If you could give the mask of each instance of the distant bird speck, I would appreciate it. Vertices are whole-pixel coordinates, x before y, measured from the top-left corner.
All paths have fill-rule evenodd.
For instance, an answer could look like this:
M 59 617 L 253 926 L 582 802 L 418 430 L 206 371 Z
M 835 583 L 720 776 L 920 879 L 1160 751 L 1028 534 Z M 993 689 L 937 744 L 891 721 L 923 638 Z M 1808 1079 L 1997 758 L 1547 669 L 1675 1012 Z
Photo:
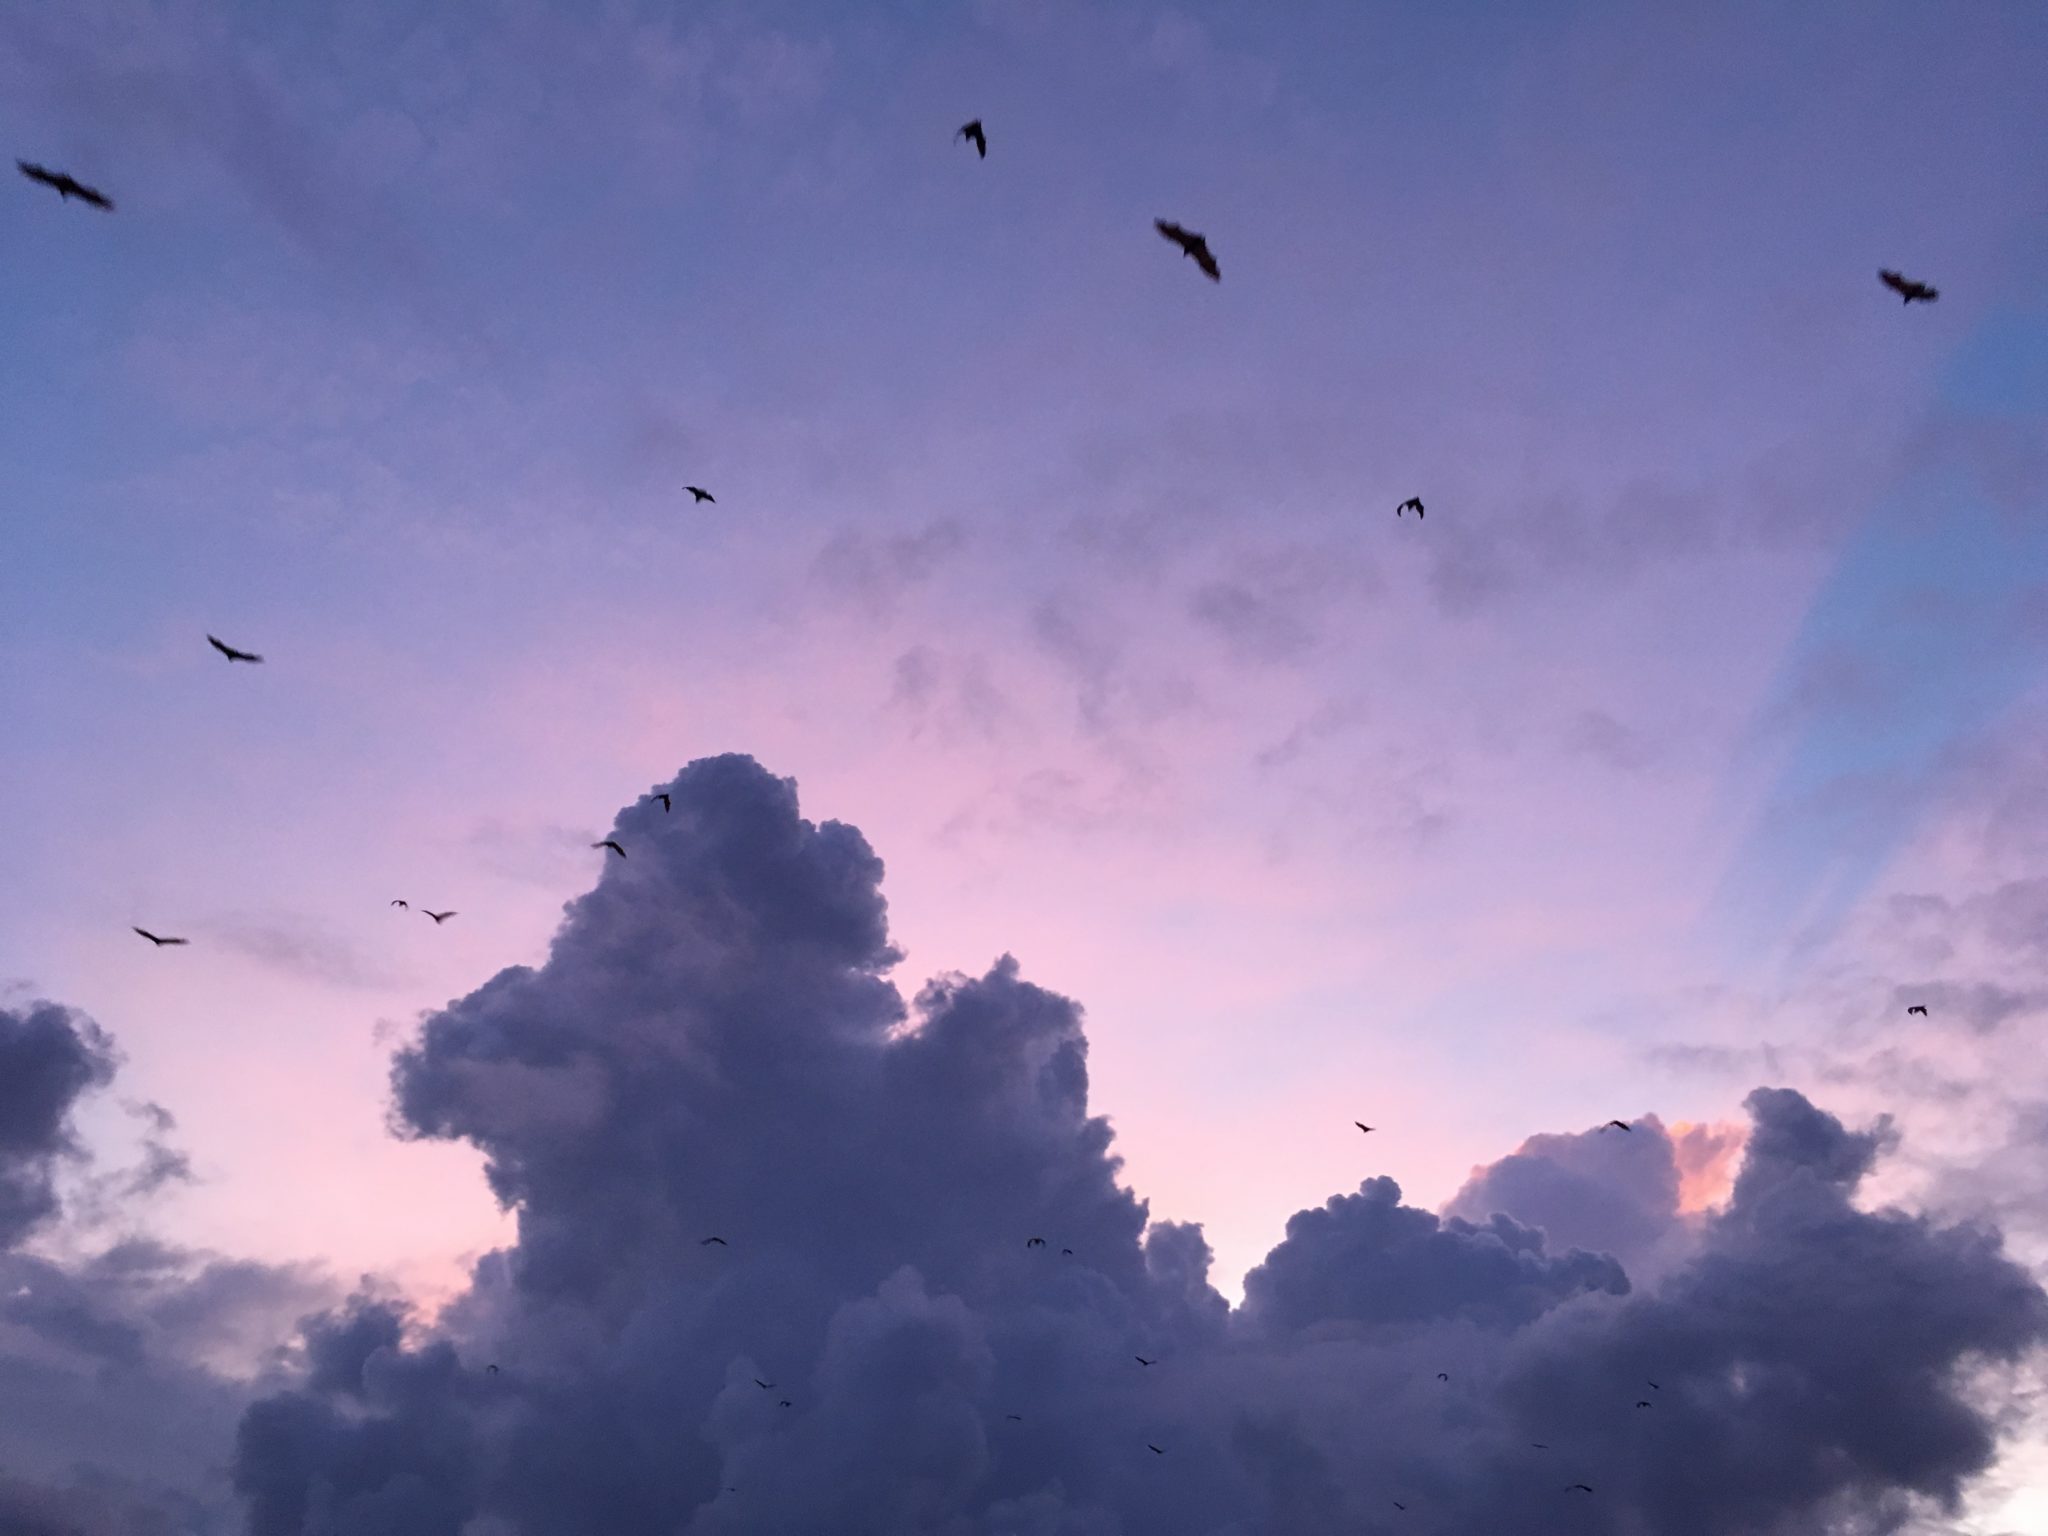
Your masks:
M 488 1374 L 495 1375 L 500 1373 L 500 1367 L 495 1363 L 491 1363 L 486 1368 Z
M 1886 269 L 1879 272 L 1881 283 L 1901 295 L 1903 304 L 1908 305 L 1915 301 L 1932 302 L 1938 299 L 1939 291 L 1926 283 L 1908 279 L 1896 271 Z
M 1009 1414 L 1005 1416 L 1007 1420 L 1015 1422 L 1023 1422 L 1023 1416 L 1014 1414 Z
M 793 1406 L 792 1401 L 787 1399 L 780 1400 L 778 1407 L 789 1408 Z
M 1625 1132 L 1632 1132 L 1632 1125 L 1614 1118 L 1601 1127 L 1602 1131 L 1609 1128 L 1619 1129 Z
M 1134 1359 L 1142 1366 L 1148 1367 L 1156 1363 L 1156 1360 L 1147 1358 L 1140 1356 L 1134 1356 Z
M 207 638 L 210 644 L 222 654 L 231 663 L 238 661 L 250 663 L 259 663 L 264 660 L 261 655 L 240 650 L 230 646 L 209 634 Z
M 1656 1390 L 1661 1390 L 1661 1386 L 1653 1380 L 1646 1379 L 1647 1385 Z
M 404 899 L 394 899 L 388 904 L 403 909 L 410 910 L 409 905 Z
M 1399 1501 L 1391 1501 L 1397 1510 L 1406 1511 L 1407 1506 Z
M 135 926 L 133 931 L 151 942 L 153 946 L 159 947 L 187 945 L 189 941 L 181 937 L 173 937 L 159 936 Z
M 693 496 L 693 505 L 709 502 L 716 505 L 715 498 L 709 491 L 697 486 L 691 485 L 684 488 Z
M 1550 1449 L 1546 1443 L 1531 1443 L 1531 1448 L 1542 1450 Z
M 1920 1016 L 1927 1016 L 1929 1009 L 1924 1005 L 1910 1005 L 1906 1011 L 1909 1016 L 1919 1015 Z
M 1397 518 L 1407 510 L 1412 509 L 1417 513 L 1418 519 L 1423 519 L 1425 515 L 1424 505 L 1420 497 L 1411 497 L 1397 505 Z
M 594 849 L 609 849 L 621 857 L 626 857 L 626 852 L 616 840 L 606 839 L 589 845 Z
M 1646 1409 L 1652 1407 L 1652 1403 L 1647 1400 L 1637 1400 L 1634 1406 L 1639 1409 Z
M 987 153 L 987 144 L 982 122 L 978 118 L 968 122 L 957 131 L 955 137 L 956 142 L 963 138 L 974 144 L 980 158 L 985 158 Z
M 1583 1483 L 1575 1483 L 1569 1486 L 1563 1491 L 1583 1491 L 1590 1494 L 1594 1491 L 1591 1486 Z
M 68 200 L 74 196 L 91 205 L 112 212 L 113 202 L 97 190 L 81 183 L 67 173 L 51 171 L 37 164 L 17 159 L 17 165 L 22 174 L 32 180 L 58 190 L 61 200 Z
M 1152 1451 L 1155 1455 L 1164 1455 L 1165 1451 L 1161 1448 L 1155 1445 L 1148 1443 L 1147 1448 Z
M 653 794 L 652 798 L 659 800 L 665 813 L 671 811 L 671 794 L 664 792 Z
M 1035 1236 L 1027 1239 L 1027 1248 L 1047 1246 L 1044 1238 Z
M 1446 1372 L 1438 1372 L 1437 1379 L 1441 1382 L 1448 1382 L 1450 1378 Z
M 757 1378 L 752 1378 L 756 1386 L 764 1390 L 768 1390 L 773 1388 L 774 1384 L 769 1382 L 765 1382 Z
M 706 1246 L 715 1244 L 722 1246 L 730 1246 L 721 1236 L 709 1236 L 699 1241 L 701 1246 Z
M 458 913 L 453 910 L 438 912 L 423 909 L 423 913 L 434 921 L 437 926 Z
M 1220 281 L 1220 269 L 1203 235 L 1189 231 L 1174 221 L 1155 219 L 1155 226 L 1161 235 L 1180 247 L 1185 256 L 1192 257 L 1203 272 L 1214 281 Z
M 1371 1133 L 1375 1128 L 1360 1122 L 1354 1121 L 1354 1125 L 1363 1133 Z

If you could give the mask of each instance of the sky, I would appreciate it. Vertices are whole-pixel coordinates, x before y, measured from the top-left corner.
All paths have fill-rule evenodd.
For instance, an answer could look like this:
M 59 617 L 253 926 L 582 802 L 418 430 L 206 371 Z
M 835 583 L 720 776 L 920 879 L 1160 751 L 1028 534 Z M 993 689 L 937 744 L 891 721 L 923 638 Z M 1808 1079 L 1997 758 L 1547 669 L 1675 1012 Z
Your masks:
M 860 1530 L 854 1506 L 933 1532 L 1367 1529 L 1389 1479 L 1471 1519 L 1507 1513 L 1537 1400 L 1567 1402 L 1608 1530 L 2029 1530 L 2048 1521 L 2036 1307 L 2014 1275 L 2048 1276 L 2048 795 L 2048 14 L 2035 5 L 922 4 L 267 6 L 0 5 L 0 148 L 105 190 L 108 214 L 16 177 L 0 227 L 0 1023 L 30 1088 L 0 1087 L 0 1258 L 29 1278 L 0 1326 L 0 1371 L 77 1408 L 0 1432 L 0 1511 L 58 1532 L 538 1532 L 612 1501 L 653 1531 Z M 1825 1380 L 1765 1317 L 1740 1347 L 1693 1324 L 1842 1224 L 1902 1278 L 1841 1314 L 1890 1337 L 1941 1267 L 1982 1299 L 1918 1330 L 1908 1385 L 1958 1396 L 1923 1423 L 1872 1376 Z M 1695 1505 L 1671 1448 L 1620 1457 L 1558 1351 L 1630 1361 L 1678 1339 L 1692 1429 L 1757 1502 Z M 1204 1468 L 1170 1496 L 1100 1447 L 1168 1400 L 1020 1364 L 1107 1341 L 1180 1354 L 1221 1409 L 1152 1422 Z M 1716 1425 L 1845 1390 L 1898 1411 L 1816 1430 L 1806 1465 Z M 1345 1400 L 1346 1372 L 1413 1367 L 1458 1358 L 1444 1409 Z M 1090 1234 L 1055 1299 L 1024 1297 L 1024 1216 Z M 768 1509 L 719 1502 L 794 1435 L 813 1469 Z M 1068 1437 L 1005 1448 L 995 1396 L 1077 1406 Z M 1284 1398 L 1388 1447 L 1368 1475 L 1285 1418 Z M 774 1347 L 806 1383 L 787 1435 L 746 1396 Z M 665 1481 L 625 1425 L 674 1422 L 698 1449 Z M 104 1434 L 108 1349 L 138 1375 L 132 1436 Z M 1206 234 L 1222 273 L 1212 284 L 1149 226 L 1163 216 Z M 697 1269 L 702 1204 L 734 1228 L 730 1272 Z M 368 1423 L 435 1454 L 395 1470 L 349 1437 Z M 903 1461 L 852 1426 L 906 1412 Z M 1901 306 L 1879 267 L 1937 284 L 1939 302 Z M 675 1369 L 660 1391 L 620 1364 L 639 1345 Z M 520 1453 L 535 1438 L 586 1448 L 579 1471 Z M 864 1399 L 863 1357 L 909 1397 Z

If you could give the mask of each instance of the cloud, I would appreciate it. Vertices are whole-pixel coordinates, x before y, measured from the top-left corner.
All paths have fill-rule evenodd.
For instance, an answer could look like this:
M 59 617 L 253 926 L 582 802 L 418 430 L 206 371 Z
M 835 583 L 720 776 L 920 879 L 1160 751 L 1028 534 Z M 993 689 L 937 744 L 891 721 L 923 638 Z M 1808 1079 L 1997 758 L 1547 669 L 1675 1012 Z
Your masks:
M 80 1096 L 111 1081 L 115 1066 L 110 1042 L 92 1021 L 50 1002 L 33 1002 L 20 1009 L 0 1009 L 0 1251 L 12 1247 L 55 1214 L 59 1206 L 53 1176 L 58 1162 L 79 1152 L 69 1119 Z
M 392 985 L 392 978 L 347 943 L 320 932 L 307 923 L 267 921 L 244 916 L 232 916 L 212 924 L 206 931 L 226 948 L 277 972 L 333 987 L 376 990 Z
M 752 1530 L 1129 1533 L 1359 1530 L 1401 1498 L 1437 1528 L 1720 1533 L 1887 1519 L 1915 1503 L 1943 1509 L 1995 1456 L 1994 1424 L 1964 1391 L 1974 1362 L 2015 1360 L 2048 1338 L 2048 1299 L 1987 1229 L 1857 1208 L 1858 1186 L 1893 1139 L 1886 1124 L 1855 1132 L 1787 1089 L 1753 1093 L 1747 1155 L 1724 1210 L 1685 1222 L 1685 1246 L 1648 1282 L 1592 1241 L 1639 1253 L 1679 1226 L 1680 1159 L 1664 1129 L 1532 1139 L 1460 1193 L 1474 1216 L 1417 1211 L 1384 1179 L 1294 1217 L 1233 1314 L 1212 1286 L 1200 1228 L 1159 1222 L 1120 1180 L 1109 1124 L 1088 1103 L 1087 1043 L 1076 1004 L 1025 981 L 1015 959 L 899 993 L 878 858 L 855 828 L 801 817 L 794 786 L 740 756 L 697 761 L 672 780 L 673 814 L 626 808 L 612 830 L 635 849 L 571 904 L 543 964 L 510 968 L 429 1018 L 393 1062 L 394 1116 L 403 1134 L 472 1142 L 520 1231 L 432 1326 L 366 1297 L 305 1325 L 298 1377 L 249 1408 L 236 1439 L 234 1476 L 255 1536 L 372 1529 L 407 1536 L 560 1530 L 599 1508 L 620 1536 Z

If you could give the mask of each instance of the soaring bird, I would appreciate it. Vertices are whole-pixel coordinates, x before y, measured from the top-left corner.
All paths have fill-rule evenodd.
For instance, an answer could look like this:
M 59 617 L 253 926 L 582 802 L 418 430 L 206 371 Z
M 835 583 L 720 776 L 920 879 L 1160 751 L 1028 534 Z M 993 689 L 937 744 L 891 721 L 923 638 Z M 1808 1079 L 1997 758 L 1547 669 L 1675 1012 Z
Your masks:
M 1045 1240 L 1041 1237 L 1034 1236 L 1027 1240 L 1027 1248 L 1045 1246 Z
M 1902 303 L 1909 305 L 1916 300 L 1929 303 L 1939 298 L 1938 290 L 1922 282 L 1907 279 L 1899 272 L 1887 269 L 1879 272 L 1881 283 L 1902 296 Z
M 1906 1011 L 1909 1016 L 1917 1015 L 1924 1016 L 1928 1015 L 1928 1008 L 1924 1005 L 1910 1005 Z
M 1448 1382 L 1450 1378 L 1447 1373 L 1439 1372 L 1436 1378 L 1441 1382 Z
M 1642 1409 L 1652 1408 L 1653 1404 L 1647 1400 L 1637 1400 L 1635 1404 L 1635 1408 Z
M 1354 1121 L 1354 1125 L 1363 1133 L 1371 1133 L 1375 1128 L 1360 1122 Z
M 693 496 L 693 505 L 708 502 L 715 504 L 715 498 L 708 490 L 692 485 L 684 488 Z
M 1006 1414 L 1006 1420 L 1016 1422 L 1023 1422 L 1023 1416 L 1014 1414 Z
M 764 1390 L 772 1389 L 775 1384 L 762 1381 L 758 1378 L 753 1378 L 755 1385 Z
M 171 937 L 159 936 L 135 926 L 133 931 L 148 940 L 156 947 L 187 945 L 189 941 L 182 937 Z
M 1406 1511 L 1407 1506 L 1399 1501 L 1391 1501 L 1397 1510 Z
M 500 1374 L 500 1369 L 496 1363 L 492 1363 L 487 1366 L 487 1373 L 493 1375 Z
M 1165 1451 L 1161 1448 L 1148 1442 L 1146 1447 L 1156 1455 L 1164 1455 Z
M 1063 1247 L 1062 1252 L 1063 1256 L 1073 1256 L 1074 1250 L 1069 1247 Z
M 1546 1443 L 1531 1443 L 1531 1448 L 1542 1450 L 1550 1449 Z
M 1616 1128 L 1626 1132 L 1632 1132 L 1632 1125 L 1614 1118 L 1600 1128 L 1603 1132 L 1607 1128 Z
M 114 207 L 112 201 L 95 189 L 80 183 L 67 173 L 53 172 L 39 165 L 17 159 L 17 164 L 22 174 L 34 181 L 47 185 L 58 191 L 62 200 L 68 200 L 74 196 L 91 205 L 111 212 Z
M 622 857 L 626 857 L 626 852 L 616 840 L 606 839 L 589 845 L 594 849 L 607 848 Z
M 671 794 L 664 792 L 658 792 L 651 797 L 661 802 L 665 813 L 671 811 Z
M 409 905 L 404 899 L 393 899 L 389 904 L 392 906 L 407 910 L 410 910 Z
M 722 1246 L 729 1246 L 724 1238 L 718 1236 L 709 1236 L 699 1241 L 701 1246 L 706 1246 L 715 1244 Z
M 1594 1491 L 1591 1486 L 1581 1482 L 1568 1485 L 1564 1491 L 1584 1491 L 1590 1494 Z
M 987 151 L 986 138 L 981 120 L 977 118 L 966 123 L 955 135 L 955 141 L 964 138 L 974 144 L 981 158 L 985 158 Z
M 1417 514 L 1419 519 L 1423 519 L 1425 515 L 1424 505 L 1420 497 L 1411 497 L 1397 505 L 1397 517 L 1407 510 L 1412 508 Z
M 458 914 L 453 910 L 438 912 L 423 909 L 424 914 L 433 919 L 438 926 L 447 919 Z
M 1134 1359 L 1142 1366 L 1150 1366 L 1156 1363 L 1156 1360 L 1134 1355 Z
M 1646 1379 L 1647 1385 L 1656 1390 L 1661 1390 L 1661 1386 L 1653 1380 Z
M 1163 219 L 1155 219 L 1155 226 L 1161 235 L 1180 247 L 1184 255 L 1194 258 L 1199 268 L 1211 279 L 1220 282 L 1220 270 L 1202 235 L 1187 230 L 1177 223 Z
M 789 1408 L 793 1406 L 792 1401 L 787 1399 L 779 1400 L 778 1406 L 782 1408 Z
M 222 653 L 230 663 L 238 661 L 250 663 L 259 663 L 263 661 L 263 656 L 239 650 L 228 645 L 209 634 L 207 638 L 212 646 Z

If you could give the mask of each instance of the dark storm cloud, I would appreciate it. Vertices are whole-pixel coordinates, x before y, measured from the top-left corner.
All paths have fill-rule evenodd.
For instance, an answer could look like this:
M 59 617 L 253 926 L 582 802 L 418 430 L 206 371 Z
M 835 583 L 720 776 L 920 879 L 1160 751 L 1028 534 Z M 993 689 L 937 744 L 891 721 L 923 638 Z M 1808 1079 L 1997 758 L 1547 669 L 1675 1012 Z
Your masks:
M 1614 1255 L 1634 1269 L 1671 1236 L 1677 1225 L 1679 1171 L 1670 1138 L 1655 1118 L 1645 1118 L 1626 1133 L 1611 1130 L 1529 1137 L 1515 1153 L 1475 1173 L 1445 1208 L 1447 1215 L 1479 1221 L 1501 1212 L 1542 1230 L 1553 1250 L 1568 1246 Z
M 1466 1189 L 1474 1220 L 1409 1209 L 1385 1179 L 1294 1218 L 1232 1316 L 1208 1280 L 1209 1251 L 1197 1227 L 1148 1223 L 1087 1100 L 1086 1043 L 1076 1005 L 1023 980 L 1015 961 L 930 983 L 908 1007 L 894 986 L 879 861 L 855 829 L 801 818 L 793 784 L 729 756 L 695 763 L 669 784 L 673 813 L 628 808 L 611 830 L 631 851 L 570 906 L 544 965 L 509 969 L 427 1020 L 393 1067 L 397 1121 L 406 1134 L 470 1140 L 519 1218 L 519 1242 L 479 1263 L 470 1288 L 431 1329 L 368 1299 L 306 1325 L 303 1376 L 243 1418 L 234 1471 L 256 1536 L 332 1531 L 457 1536 L 474 1518 L 513 1536 L 586 1527 L 594 1510 L 617 1536 L 756 1530 L 1101 1533 L 1314 1533 L 1383 1528 L 1397 1497 L 1433 1528 L 1715 1535 L 1883 1513 L 1911 1492 L 1940 1502 L 1992 1457 L 1990 1426 L 1961 1396 L 1958 1371 L 1976 1357 L 2011 1358 L 2048 1335 L 2048 1301 L 1987 1231 L 1855 1208 L 1854 1195 L 1889 1133 L 1849 1131 L 1790 1091 L 1757 1092 L 1750 1155 L 1726 1212 L 1700 1223 L 1654 1289 L 1585 1244 L 1607 1219 L 1615 1247 L 1641 1246 L 1672 1218 L 1676 1165 L 1662 1130 L 1535 1139 Z M 1635 1215 L 1597 1216 L 1603 1192 Z M 1583 1477 L 1597 1498 L 1558 1491 Z
M 52 1003 L 34 1001 L 19 1009 L 0 1009 L 0 1249 L 10 1248 L 58 1209 L 53 1177 L 57 1162 L 77 1150 L 68 1123 L 79 1096 L 112 1080 L 114 1061 L 110 1043 L 90 1020 Z

